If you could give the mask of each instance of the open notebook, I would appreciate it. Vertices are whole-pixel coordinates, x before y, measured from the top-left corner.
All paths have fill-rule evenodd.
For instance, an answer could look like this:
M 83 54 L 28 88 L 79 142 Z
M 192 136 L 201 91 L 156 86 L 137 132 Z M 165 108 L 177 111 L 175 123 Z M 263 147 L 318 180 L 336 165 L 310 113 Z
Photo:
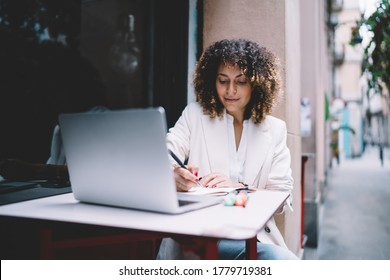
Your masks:
M 221 198 L 210 196 L 193 196 L 181 193 L 177 193 L 165 140 L 167 128 L 164 108 L 131 109 L 111 111 L 64 114 L 59 115 L 59 123 L 73 192 L 76 199 L 83 202 L 130 208 L 167 213 L 181 213 L 221 203 Z
M 188 192 L 189 195 L 207 195 L 222 196 L 227 195 L 227 194 L 232 192 L 244 190 L 249 192 L 253 192 L 257 190 L 256 188 L 252 187 L 223 187 L 209 188 L 195 187 L 191 189 Z

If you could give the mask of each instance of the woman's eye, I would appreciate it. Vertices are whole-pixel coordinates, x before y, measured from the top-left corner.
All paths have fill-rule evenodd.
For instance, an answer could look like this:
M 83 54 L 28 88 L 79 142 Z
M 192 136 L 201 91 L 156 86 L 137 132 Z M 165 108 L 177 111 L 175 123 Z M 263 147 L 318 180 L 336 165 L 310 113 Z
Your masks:
M 237 84 L 242 85 L 244 85 L 248 82 L 245 80 L 239 80 L 238 79 Z
M 219 80 L 219 83 L 222 84 L 226 84 L 230 81 L 224 80 Z

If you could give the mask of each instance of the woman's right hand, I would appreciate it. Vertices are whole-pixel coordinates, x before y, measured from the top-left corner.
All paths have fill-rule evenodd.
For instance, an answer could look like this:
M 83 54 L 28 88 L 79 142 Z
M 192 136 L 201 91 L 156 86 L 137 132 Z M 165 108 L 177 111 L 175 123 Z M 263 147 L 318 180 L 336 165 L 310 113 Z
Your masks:
M 196 187 L 197 186 L 198 176 L 198 168 L 190 165 L 186 165 L 187 169 L 177 166 L 173 169 L 176 185 L 177 191 L 184 192 L 185 192 L 189 191 L 192 187 Z

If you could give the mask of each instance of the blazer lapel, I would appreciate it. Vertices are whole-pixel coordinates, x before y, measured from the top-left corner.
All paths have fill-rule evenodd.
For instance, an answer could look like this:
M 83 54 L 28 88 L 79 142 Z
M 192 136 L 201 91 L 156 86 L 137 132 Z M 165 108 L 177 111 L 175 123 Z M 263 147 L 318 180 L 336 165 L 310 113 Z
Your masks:
M 262 168 L 267 157 L 267 154 L 270 149 L 272 141 L 271 135 L 267 121 L 265 121 L 259 125 L 255 125 L 252 121 L 248 121 L 248 127 L 247 150 L 246 154 L 245 169 L 243 175 L 243 181 L 249 184 L 253 184 L 257 175 L 258 175 Z
M 202 115 L 202 123 L 208 157 L 209 158 L 210 170 L 212 172 L 220 172 L 224 174 L 229 174 L 229 164 L 228 141 L 228 135 L 227 124 L 226 111 L 222 120 L 218 117 L 210 121 L 209 115 Z

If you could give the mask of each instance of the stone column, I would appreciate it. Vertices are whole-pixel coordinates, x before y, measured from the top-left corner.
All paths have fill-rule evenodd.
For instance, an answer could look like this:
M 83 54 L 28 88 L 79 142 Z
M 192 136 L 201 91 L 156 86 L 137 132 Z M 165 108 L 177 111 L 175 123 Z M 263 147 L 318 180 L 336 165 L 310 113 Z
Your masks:
M 283 82 L 283 98 L 272 114 L 286 121 L 288 130 L 288 144 L 292 157 L 292 167 L 294 179 L 293 204 L 294 212 L 287 212 L 276 220 L 289 248 L 297 255 L 301 254 L 300 234 L 301 220 L 301 182 L 300 178 L 301 166 L 300 108 L 300 20 L 300 0 L 204 0 L 204 20 L 203 41 L 205 47 L 215 41 L 227 38 L 245 38 L 253 40 L 275 52 L 280 57 Z

